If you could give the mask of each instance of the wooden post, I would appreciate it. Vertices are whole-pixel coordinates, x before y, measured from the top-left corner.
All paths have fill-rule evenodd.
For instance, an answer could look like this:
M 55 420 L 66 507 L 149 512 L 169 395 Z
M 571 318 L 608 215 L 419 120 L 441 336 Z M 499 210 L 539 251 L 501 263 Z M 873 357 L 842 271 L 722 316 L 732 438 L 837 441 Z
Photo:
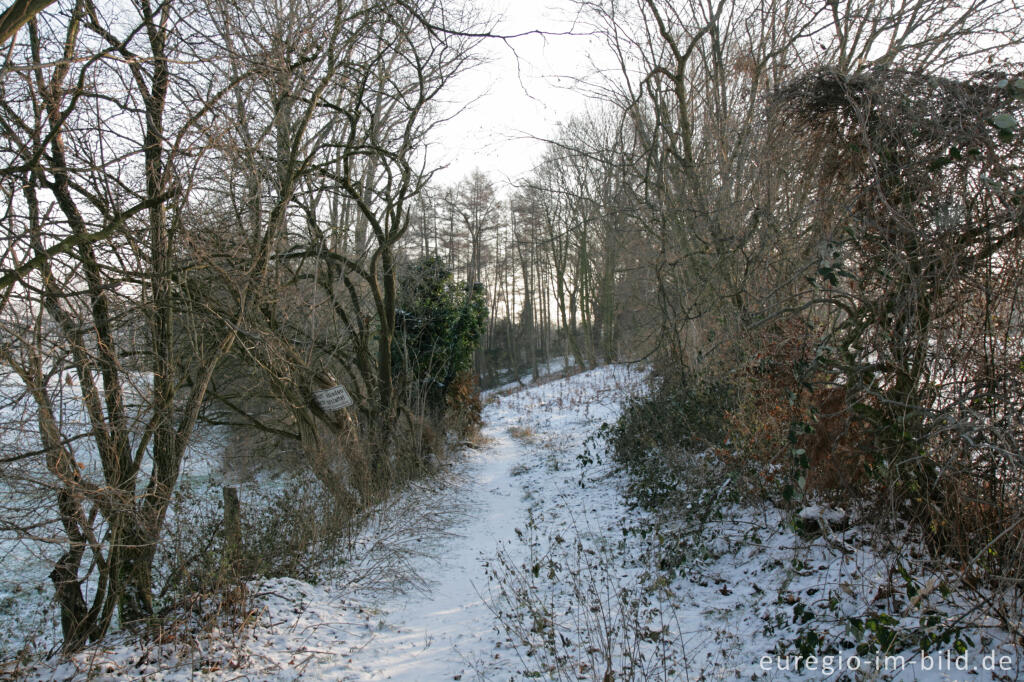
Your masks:
M 241 514 L 237 487 L 233 486 L 222 487 L 224 507 L 223 532 L 224 545 L 222 558 L 226 570 L 232 574 L 236 573 L 241 555 Z

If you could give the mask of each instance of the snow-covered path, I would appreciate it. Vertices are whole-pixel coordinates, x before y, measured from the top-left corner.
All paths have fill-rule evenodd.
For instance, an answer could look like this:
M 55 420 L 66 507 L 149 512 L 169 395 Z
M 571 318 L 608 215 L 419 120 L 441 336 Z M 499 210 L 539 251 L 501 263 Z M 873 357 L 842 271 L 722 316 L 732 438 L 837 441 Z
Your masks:
M 505 420 L 493 420 L 491 414 L 483 434 L 487 441 L 483 447 L 471 453 L 463 465 L 467 484 L 459 488 L 459 503 L 468 513 L 463 523 L 452 529 L 453 535 L 434 547 L 417 571 L 431 582 L 428 589 L 395 596 L 381 604 L 381 618 L 374 636 L 350 663 L 345 679 L 390 679 L 399 680 L 450 679 L 482 664 L 481 653 L 494 647 L 493 616 L 481 596 L 488 585 L 482 558 L 493 553 L 497 541 L 514 537 L 515 524 L 520 523 L 526 508 L 520 482 L 510 473 L 526 454 L 523 447 L 508 434 Z M 500 656 L 487 662 L 492 673 L 504 663 Z
M 524 532 L 541 518 L 545 531 L 571 533 L 580 520 L 614 535 L 625 512 L 617 480 L 606 467 L 590 467 L 584 475 L 576 460 L 602 423 L 614 421 L 626 396 L 642 388 L 644 373 L 617 365 L 515 391 L 502 391 L 487 395 L 481 444 L 456 458 L 449 487 L 412 496 L 424 515 L 438 514 L 455 520 L 435 537 L 423 533 L 414 541 L 423 543 L 411 567 L 427 583 L 425 588 L 403 593 L 381 593 L 338 582 L 315 585 L 291 579 L 269 579 L 253 586 L 261 624 L 238 635 L 213 631 L 196 650 L 176 651 L 173 644 L 141 652 L 130 643 L 111 642 L 52 668 L 35 670 L 37 679 L 82 678 L 172 680 L 222 679 L 295 680 L 516 680 L 523 666 L 492 612 L 494 584 L 487 578 L 498 554 L 514 559 L 529 551 Z M 378 542 L 369 531 L 368 545 Z
M 573 518 L 605 519 L 614 525 L 622 511 L 612 480 L 601 486 L 580 487 L 576 457 L 582 452 L 583 443 L 604 422 L 614 420 L 623 399 L 641 386 L 641 374 L 621 367 L 609 367 L 567 380 L 559 380 L 503 396 L 492 395 L 484 412 L 484 445 L 467 457 L 464 473 L 469 483 L 458 490 L 468 511 L 466 522 L 439 549 L 438 566 L 424 566 L 421 572 L 434 577 L 430 591 L 393 599 L 381 605 L 382 615 L 376 634 L 352 660 L 345 679 L 441 680 L 446 679 L 510 679 L 519 663 L 514 652 L 504 647 L 487 600 L 489 585 L 486 571 L 499 548 L 521 547 L 520 537 L 530 515 L 544 514 L 551 524 L 557 515 L 565 526 Z

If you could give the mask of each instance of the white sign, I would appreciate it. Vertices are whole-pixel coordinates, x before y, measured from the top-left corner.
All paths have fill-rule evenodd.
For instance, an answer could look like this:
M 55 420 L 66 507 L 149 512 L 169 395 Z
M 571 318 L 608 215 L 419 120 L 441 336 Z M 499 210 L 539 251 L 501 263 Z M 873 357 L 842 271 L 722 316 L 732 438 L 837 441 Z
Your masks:
M 314 398 L 324 412 L 336 411 L 344 408 L 353 405 L 353 401 L 351 397 L 343 386 L 340 385 L 326 390 L 314 392 Z

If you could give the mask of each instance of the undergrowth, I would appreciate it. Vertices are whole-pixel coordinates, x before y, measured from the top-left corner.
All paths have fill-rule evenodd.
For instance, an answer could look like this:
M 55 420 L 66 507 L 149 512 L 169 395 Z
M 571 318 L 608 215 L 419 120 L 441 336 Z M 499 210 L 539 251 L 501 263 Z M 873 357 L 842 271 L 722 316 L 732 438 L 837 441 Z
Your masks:
M 835 388 L 818 388 L 821 378 L 794 345 L 769 347 L 763 348 L 751 365 L 712 377 L 697 377 L 675 370 L 656 379 L 652 391 L 631 400 L 618 421 L 601 429 L 615 462 L 628 474 L 627 496 L 632 507 L 652 519 L 641 531 L 651 564 L 667 584 L 706 587 L 720 561 L 743 565 L 764 552 L 776 563 L 744 571 L 758 577 L 751 600 L 760 615 L 766 654 L 777 660 L 804 660 L 788 673 L 810 674 L 807 661 L 820 666 L 822 658 L 901 659 L 919 667 L 929 655 L 968 656 L 996 646 L 1019 646 L 1005 590 L 984 579 L 932 542 L 934 529 L 922 525 L 909 510 L 916 504 L 867 446 L 881 442 Z M 860 679 L 862 672 L 845 670 L 838 679 Z M 885 678 L 894 671 L 883 669 L 870 674 Z M 720 594 L 726 596 L 736 588 L 724 585 Z M 787 552 L 771 552 L 784 544 Z

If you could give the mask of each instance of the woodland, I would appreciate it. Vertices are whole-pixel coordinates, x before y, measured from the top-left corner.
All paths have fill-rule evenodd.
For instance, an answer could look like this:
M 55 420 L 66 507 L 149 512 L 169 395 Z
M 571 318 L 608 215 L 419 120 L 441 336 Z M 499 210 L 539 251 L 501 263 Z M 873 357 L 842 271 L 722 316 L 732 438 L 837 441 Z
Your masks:
M 459 122 L 446 106 L 462 74 L 485 67 L 480 50 L 494 41 L 516 46 L 485 7 L 455 0 L 15 0 L 0 18 L 0 543 L 11 566 L 25 550 L 47 558 L 48 598 L 59 610 L 59 653 L 71 655 L 115 633 L 168 618 L 200 595 L 229 595 L 253 575 L 308 578 L 308 560 L 411 482 L 434 476 L 449 453 L 477 442 L 486 390 L 542 376 L 555 361 L 565 374 L 621 362 L 649 368 L 651 385 L 601 431 L 640 508 L 672 517 L 693 498 L 679 482 L 710 461 L 742 499 L 797 513 L 811 501 L 862 511 L 885 537 L 897 520 L 970 599 L 1019 643 L 1024 570 L 1024 60 L 1024 10 L 1013 0 L 585 0 L 564 3 L 602 47 L 602 65 L 575 83 L 592 104 L 539 135 L 546 147 L 532 171 L 509 182 L 479 169 L 458 182 L 442 183 L 429 144 L 437 127 Z M 214 483 L 202 490 L 219 504 L 209 525 L 183 523 L 201 450 L 220 452 Z M 233 482 L 270 470 L 287 472 L 295 483 L 258 510 L 239 503 Z M 325 411 L 315 394 L 341 385 L 353 405 Z

